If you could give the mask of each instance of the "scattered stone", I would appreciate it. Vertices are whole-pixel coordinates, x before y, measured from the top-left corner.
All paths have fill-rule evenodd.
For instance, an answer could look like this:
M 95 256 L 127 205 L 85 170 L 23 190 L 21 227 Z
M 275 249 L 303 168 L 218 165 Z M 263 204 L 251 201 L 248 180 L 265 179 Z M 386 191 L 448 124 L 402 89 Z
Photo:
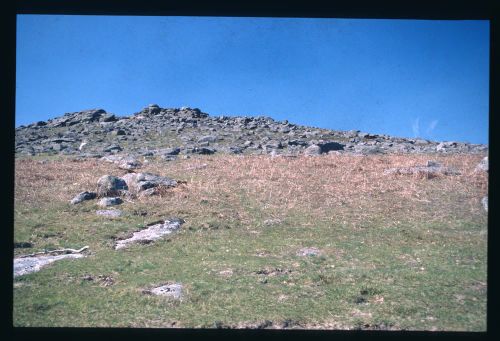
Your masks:
M 53 262 L 63 259 L 81 258 L 85 256 L 81 254 L 66 254 L 62 255 L 57 255 L 53 256 L 47 255 L 35 257 L 30 257 L 14 258 L 14 277 L 23 275 L 39 271 L 42 268 Z
M 97 213 L 95 214 L 99 215 L 112 218 L 120 217 L 123 213 L 123 211 L 119 210 L 99 210 L 95 212 Z
M 489 171 L 489 167 L 488 156 L 485 156 L 477 166 L 475 170 L 476 171 L 483 171 L 487 172 Z
M 299 250 L 297 254 L 300 256 L 316 256 L 320 254 L 320 250 L 319 249 L 314 247 L 309 247 L 311 248 L 303 248 Z
M 488 196 L 486 196 L 482 198 L 481 202 L 486 212 L 487 210 L 488 212 Z
M 126 182 L 124 179 L 110 175 L 104 175 L 98 180 L 97 185 L 97 195 L 101 197 L 108 196 L 116 195 L 120 195 L 122 191 L 129 189 Z
M 83 201 L 87 200 L 91 200 L 96 198 L 96 193 L 92 192 L 85 191 L 80 193 L 76 196 L 69 202 L 72 204 L 77 204 Z
M 115 248 L 116 250 L 121 249 L 126 247 L 132 243 L 151 242 L 171 233 L 179 229 L 184 222 L 184 220 L 177 218 L 172 218 L 164 221 L 147 225 L 147 228 L 134 233 L 130 238 L 117 241 Z
M 98 202 L 99 206 L 104 207 L 112 206 L 122 204 L 123 202 L 123 200 L 121 198 L 117 197 L 105 197 L 107 198 L 103 198 Z

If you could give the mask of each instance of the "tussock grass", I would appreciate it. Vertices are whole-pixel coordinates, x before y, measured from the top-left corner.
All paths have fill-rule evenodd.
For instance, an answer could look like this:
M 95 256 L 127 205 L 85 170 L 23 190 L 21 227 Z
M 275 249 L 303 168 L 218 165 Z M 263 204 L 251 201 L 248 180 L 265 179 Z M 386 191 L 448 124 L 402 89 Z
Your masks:
M 178 187 L 162 190 L 159 195 L 135 199 L 120 206 L 126 215 L 115 219 L 96 216 L 97 200 L 70 206 L 69 200 L 83 190 L 95 190 L 97 179 L 106 174 L 120 176 L 126 173 L 112 164 L 96 160 L 74 161 L 68 158 L 17 159 L 15 171 L 15 242 L 33 242 L 33 249 L 14 249 L 16 254 L 52 248 L 90 246 L 91 254 L 85 259 L 55 263 L 43 271 L 14 279 L 14 324 L 20 326 L 230 327 L 449 330 L 486 330 L 486 250 L 487 216 L 479 201 L 487 194 L 488 176 L 474 170 L 483 155 L 383 155 L 363 156 L 329 155 L 319 157 L 215 156 L 196 157 L 167 162 L 152 159 L 141 171 L 155 173 L 182 181 Z M 136 245 L 118 252 L 111 249 L 115 240 L 143 227 L 147 223 L 167 217 L 180 217 L 187 221 L 178 233 L 148 245 Z M 428 178 L 417 175 L 383 175 L 386 168 L 424 165 L 429 158 L 456 169 L 462 174 Z M 142 289 L 170 281 L 184 283 L 186 296 L 183 301 L 161 300 L 141 294 Z M 101 278 L 112 277 L 112 285 L 104 286 L 80 279 L 86 275 Z M 297 251 L 305 247 L 317 247 L 321 255 L 301 257 Z

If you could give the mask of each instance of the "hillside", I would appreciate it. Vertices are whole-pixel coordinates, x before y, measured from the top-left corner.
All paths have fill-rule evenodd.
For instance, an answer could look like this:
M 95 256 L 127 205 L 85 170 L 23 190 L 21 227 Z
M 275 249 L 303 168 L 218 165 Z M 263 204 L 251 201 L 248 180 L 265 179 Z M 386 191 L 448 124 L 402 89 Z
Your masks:
M 488 162 L 486 146 L 404 139 L 357 132 L 340 132 L 294 125 L 265 118 L 211 117 L 195 109 L 163 109 L 152 106 L 130 117 L 118 119 L 100 109 L 72 114 L 16 129 L 14 232 L 13 322 L 15 327 L 110 327 L 418 330 L 445 331 L 485 331 L 487 295 Z

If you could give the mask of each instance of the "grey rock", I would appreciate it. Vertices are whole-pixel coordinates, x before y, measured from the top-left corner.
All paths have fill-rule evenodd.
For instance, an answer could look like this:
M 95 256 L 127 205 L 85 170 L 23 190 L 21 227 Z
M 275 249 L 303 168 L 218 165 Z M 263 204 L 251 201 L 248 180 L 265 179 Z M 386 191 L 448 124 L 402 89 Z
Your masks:
M 102 207 L 106 207 L 111 206 L 118 205 L 123 203 L 123 201 L 121 198 L 117 197 L 105 197 L 100 200 L 98 204 Z
M 120 195 L 123 190 L 128 190 L 128 186 L 124 179 L 115 176 L 109 175 L 104 175 L 98 180 L 97 185 L 97 195 L 101 197 L 105 196 Z
M 70 202 L 72 204 L 77 204 L 83 201 L 87 200 L 91 200 L 96 198 L 97 194 L 93 192 L 84 191 L 75 196 Z
M 129 188 L 137 193 L 152 188 L 160 186 L 167 187 L 174 187 L 178 184 L 175 180 L 165 177 L 149 173 L 129 173 L 125 175 L 124 174 L 123 179 Z
M 156 287 L 146 292 L 154 295 L 171 297 L 178 300 L 182 298 L 182 291 L 183 287 L 182 284 L 178 283 L 173 283 L 175 284 L 169 284 Z
M 321 148 L 319 145 L 314 144 L 308 147 L 304 150 L 304 155 L 309 156 L 316 156 L 321 154 L 322 153 Z
M 379 154 L 383 153 L 383 151 L 379 146 L 367 145 L 356 145 L 354 149 L 356 153 L 366 155 Z
M 134 170 L 138 169 L 142 167 L 142 163 L 136 159 L 134 158 L 129 157 L 120 161 L 118 165 L 118 168 L 131 171 Z

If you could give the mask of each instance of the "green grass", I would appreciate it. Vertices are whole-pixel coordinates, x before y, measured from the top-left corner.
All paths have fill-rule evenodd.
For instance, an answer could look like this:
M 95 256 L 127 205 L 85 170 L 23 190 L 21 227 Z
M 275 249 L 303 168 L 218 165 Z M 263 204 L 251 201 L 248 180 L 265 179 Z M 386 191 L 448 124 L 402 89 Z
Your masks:
M 225 172 L 220 177 L 232 191 L 208 186 L 205 169 L 187 174 L 177 167 L 185 166 L 186 160 L 165 166 L 167 174 L 191 181 L 192 187 L 171 196 L 120 205 L 127 214 L 115 219 L 95 216 L 96 202 L 92 200 L 73 207 L 63 200 L 45 201 L 21 201 L 24 192 L 30 185 L 21 182 L 16 188 L 14 240 L 34 242 L 34 249 L 15 249 L 16 255 L 50 248 L 90 246 L 90 255 L 84 259 L 58 261 L 38 272 L 14 279 L 14 326 L 126 327 L 189 327 L 244 326 L 268 320 L 275 326 L 290 319 L 303 328 L 313 327 L 350 329 L 383 327 L 393 329 L 482 331 L 486 329 L 486 214 L 479 208 L 470 206 L 468 200 L 481 192 L 466 184 L 471 192 L 456 191 L 461 185 L 450 186 L 447 179 L 417 180 L 421 195 L 432 202 L 395 202 L 395 192 L 371 192 L 372 199 L 335 206 L 319 202 L 298 204 L 292 209 L 280 209 L 281 198 L 270 199 L 266 191 L 257 197 L 254 190 Z M 178 216 L 187 220 L 180 232 L 148 245 L 135 245 L 119 251 L 112 250 L 113 239 L 139 229 L 147 223 L 167 216 Z M 184 284 L 184 299 L 177 301 L 143 294 L 140 290 L 170 281 Z M 85 275 L 113 277 L 114 284 L 109 286 L 81 279 Z M 318 256 L 301 257 L 296 254 L 302 247 L 316 247 L 322 251 Z M 257 274 L 261 270 L 284 269 L 273 275 Z M 280 222 L 267 227 L 263 220 L 279 217 Z M 232 275 L 221 275 L 220 271 L 232 269 Z M 54 187 L 59 188 L 60 179 L 51 180 Z M 194 187 L 199 180 L 208 187 Z M 139 211 L 148 212 L 144 217 L 133 213 Z M 25 171 L 20 164 L 17 171 Z

